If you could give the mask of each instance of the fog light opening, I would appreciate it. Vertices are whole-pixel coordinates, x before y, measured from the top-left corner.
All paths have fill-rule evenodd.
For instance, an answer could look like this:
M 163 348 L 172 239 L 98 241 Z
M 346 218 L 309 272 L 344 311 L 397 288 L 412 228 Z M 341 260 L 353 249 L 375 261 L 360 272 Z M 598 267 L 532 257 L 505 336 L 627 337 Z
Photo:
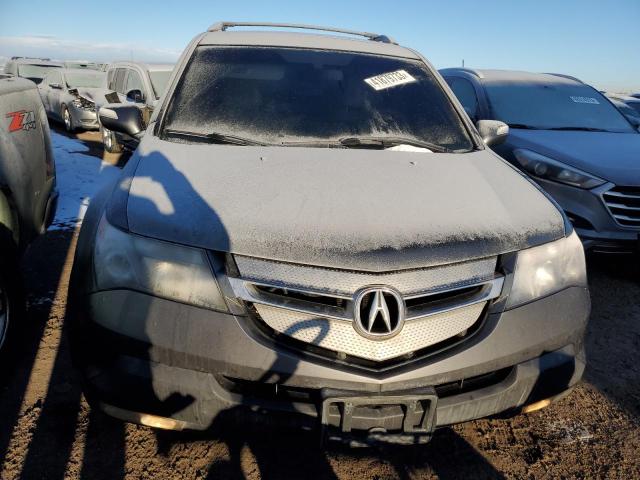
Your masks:
M 524 407 L 522 410 L 523 413 L 531 413 L 542 409 L 550 405 L 551 403 L 551 399 L 544 399 L 537 402 L 535 402 L 529 405 Z
M 130 422 L 144 425 L 149 427 L 167 430 L 173 430 L 180 431 L 184 429 L 186 424 L 184 421 L 154 415 L 135 412 L 123 409 L 110 405 L 102 403 L 100 408 L 107 414 L 119 419 Z

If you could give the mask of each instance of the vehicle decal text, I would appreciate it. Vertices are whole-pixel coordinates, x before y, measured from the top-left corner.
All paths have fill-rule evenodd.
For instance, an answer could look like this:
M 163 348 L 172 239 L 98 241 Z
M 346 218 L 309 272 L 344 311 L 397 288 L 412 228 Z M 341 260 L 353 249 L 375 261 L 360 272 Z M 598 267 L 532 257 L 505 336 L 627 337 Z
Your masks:
M 570 96 L 570 98 L 573 102 L 577 103 L 594 104 L 599 104 L 598 100 L 597 99 L 592 97 L 576 96 Z
M 9 132 L 16 132 L 22 130 L 27 131 L 36 129 L 35 115 L 33 111 L 24 111 L 18 111 L 9 113 L 5 116 L 11 119 L 9 126 Z

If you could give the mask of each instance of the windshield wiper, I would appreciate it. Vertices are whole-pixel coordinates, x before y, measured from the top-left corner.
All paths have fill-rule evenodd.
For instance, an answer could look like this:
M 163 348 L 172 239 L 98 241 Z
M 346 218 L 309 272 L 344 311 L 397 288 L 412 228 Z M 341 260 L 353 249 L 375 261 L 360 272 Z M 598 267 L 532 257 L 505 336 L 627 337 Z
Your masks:
M 262 146 L 269 145 L 266 143 L 241 137 L 213 132 L 207 133 L 205 134 L 173 129 L 165 129 L 164 133 L 173 137 L 175 137 L 207 143 L 220 144 L 227 144 L 243 146 Z
M 507 125 L 511 128 L 519 129 L 523 129 L 538 130 L 542 128 L 525 124 L 514 123 L 511 123 Z
M 369 148 L 384 149 L 400 145 L 408 145 L 428 149 L 435 152 L 444 153 L 451 151 L 445 147 L 429 142 L 417 139 L 400 137 L 382 136 L 378 137 L 370 136 L 365 137 L 348 137 L 340 139 L 340 143 L 344 146 L 350 148 Z
M 579 131 L 600 132 L 609 132 L 609 130 L 597 128 L 587 127 L 582 127 L 576 126 L 572 127 L 571 126 L 567 127 L 556 127 L 550 128 L 547 130 L 569 131 Z

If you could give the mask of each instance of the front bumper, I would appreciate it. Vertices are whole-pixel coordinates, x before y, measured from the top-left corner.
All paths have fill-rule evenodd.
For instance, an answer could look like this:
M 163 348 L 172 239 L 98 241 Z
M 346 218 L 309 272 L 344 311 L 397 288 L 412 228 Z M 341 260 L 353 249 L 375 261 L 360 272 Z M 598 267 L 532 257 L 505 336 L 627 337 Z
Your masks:
M 591 190 L 586 190 L 542 179 L 536 178 L 535 181 L 554 198 L 567 214 L 572 222 L 586 249 L 606 253 L 631 253 L 640 251 L 640 228 L 624 227 L 617 224 L 606 207 L 601 194 L 610 189 L 613 185 L 609 183 Z
M 71 115 L 72 120 L 74 128 L 80 128 L 86 130 L 95 130 L 99 129 L 99 125 L 97 117 L 95 110 L 89 110 L 76 107 L 71 104 L 69 107 L 69 111 Z
M 474 419 L 514 409 L 535 401 L 561 394 L 580 380 L 585 366 L 583 338 L 590 307 L 588 290 L 575 287 L 501 314 L 490 314 L 481 330 L 459 348 L 383 372 L 366 371 L 359 367 L 329 361 L 284 348 L 249 328 L 249 318 L 219 313 L 129 291 L 117 290 L 92 294 L 71 308 L 72 346 L 74 357 L 83 374 L 87 398 L 105 407 L 109 413 L 128 419 L 133 418 L 116 412 L 141 412 L 174 419 L 184 428 L 204 429 L 239 410 L 267 413 L 284 412 L 298 423 L 316 425 L 321 412 L 319 403 L 326 389 L 346 391 L 363 397 L 434 389 L 438 396 L 434 426 L 441 426 Z M 381 421 L 388 430 L 402 422 L 395 409 L 376 419 L 356 419 L 356 429 L 375 429 Z M 341 420 L 329 415 L 329 425 L 339 424 Z

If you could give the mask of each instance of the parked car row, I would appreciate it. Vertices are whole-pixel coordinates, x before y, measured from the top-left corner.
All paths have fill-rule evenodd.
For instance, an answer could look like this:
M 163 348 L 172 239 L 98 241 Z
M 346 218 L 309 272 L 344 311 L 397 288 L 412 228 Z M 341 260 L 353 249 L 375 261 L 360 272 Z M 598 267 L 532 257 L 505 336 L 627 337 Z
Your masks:
M 583 246 L 600 250 L 634 250 L 640 245 L 640 134 L 603 94 L 566 75 L 466 69 L 437 70 L 420 54 L 383 35 L 319 27 L 222 22 L 193 38 L 175 67 L 117 61 L 102 73 L 58 67 L 42 76 L 40 110 L 74 128 L 99 127 L 107 150 L 135 149 L 119 180 L 92 199 L 80 232 L 69 290 L 68 318 L 73 356 L 88 400 L 109 415 L 163 429 L 207 428 L 228 412 L 259 412 L 262 417 L 284 415 L 299 426 L 320 426 L 323 437 L 364 442 L 428 442 L 435 428 L 499 413 L 535 411 L 566 395 L 580 380 L 585 367 L 584 337 L 590 306 Z M 92 90 L 93 75 L 103 75 L 101 89 Z M 261 31 L 263 25 L 291 31 Z

